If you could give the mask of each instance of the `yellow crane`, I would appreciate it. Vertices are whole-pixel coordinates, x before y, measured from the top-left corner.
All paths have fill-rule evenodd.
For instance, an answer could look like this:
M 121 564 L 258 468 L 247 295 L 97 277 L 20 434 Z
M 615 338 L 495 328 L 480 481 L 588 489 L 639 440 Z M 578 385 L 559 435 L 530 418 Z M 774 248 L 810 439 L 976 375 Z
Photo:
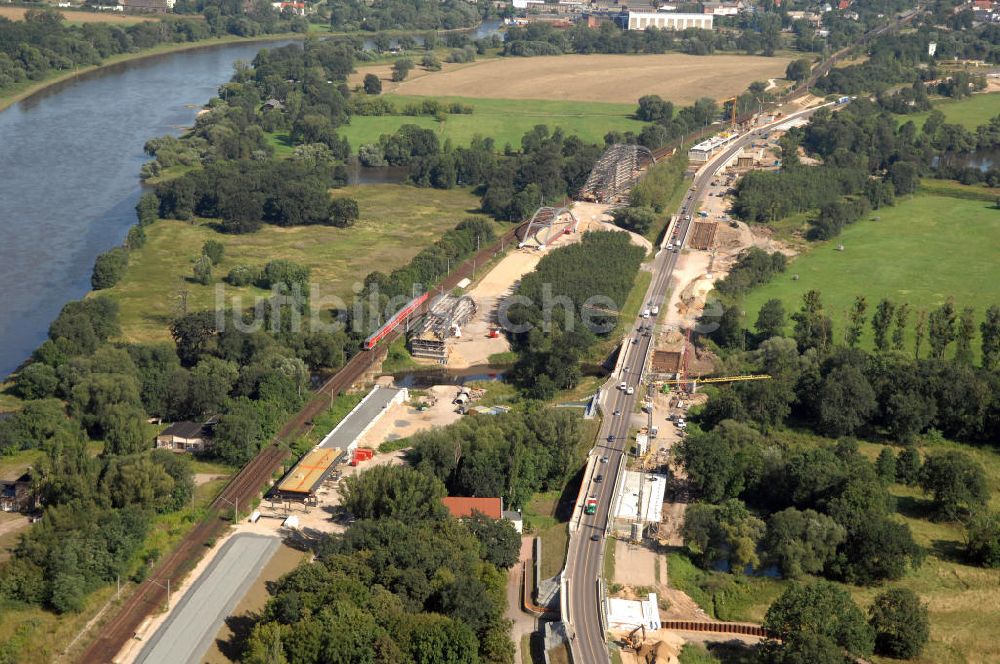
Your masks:
M 736 123 L 738 103 L 738 97 L 734 97 L 725 101 L 732 103 L 731 112 L 731 122 L 733 129 L 735 129 Z

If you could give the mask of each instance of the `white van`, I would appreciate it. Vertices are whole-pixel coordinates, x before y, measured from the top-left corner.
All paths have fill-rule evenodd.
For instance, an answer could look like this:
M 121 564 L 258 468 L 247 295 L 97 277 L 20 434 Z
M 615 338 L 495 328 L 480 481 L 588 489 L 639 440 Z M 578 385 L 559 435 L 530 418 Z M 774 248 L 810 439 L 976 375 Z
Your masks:
M 650 317 L 650 310 L 648 309 L 644 309 L 641 315 L 643 319 L 649 319 Z
M 659 307 L 657 306 L 653 306 L 651 310 L 651 314 L 654 316 L 658 315 L 659 311 Z

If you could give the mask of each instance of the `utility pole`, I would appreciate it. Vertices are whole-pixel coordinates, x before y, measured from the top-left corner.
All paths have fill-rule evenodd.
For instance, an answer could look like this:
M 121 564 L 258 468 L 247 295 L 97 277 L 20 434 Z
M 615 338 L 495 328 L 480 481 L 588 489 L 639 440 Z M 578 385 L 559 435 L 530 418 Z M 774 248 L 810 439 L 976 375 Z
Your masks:
M 238 501 L 234 501 L 223 496 L 219 496 L 220 500 L 228 504 L 233 506 L 233 524 L 235 525 L 238 521 Z M 332 400 L 332 394 L 331 397 Z

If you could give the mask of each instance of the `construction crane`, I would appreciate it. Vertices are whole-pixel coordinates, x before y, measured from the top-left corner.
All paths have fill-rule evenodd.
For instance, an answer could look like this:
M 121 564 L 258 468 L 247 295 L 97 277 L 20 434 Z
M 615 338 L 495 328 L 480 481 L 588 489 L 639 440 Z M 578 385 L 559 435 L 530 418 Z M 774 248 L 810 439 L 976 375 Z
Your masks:
M 725 101 L 727 102 L 731 102 L 732 105 L 731 110 L 731 121 L 732 127 L 735 131 L 736 126 L 736 122 L 738 106 L 738 97 L 734 97 Z

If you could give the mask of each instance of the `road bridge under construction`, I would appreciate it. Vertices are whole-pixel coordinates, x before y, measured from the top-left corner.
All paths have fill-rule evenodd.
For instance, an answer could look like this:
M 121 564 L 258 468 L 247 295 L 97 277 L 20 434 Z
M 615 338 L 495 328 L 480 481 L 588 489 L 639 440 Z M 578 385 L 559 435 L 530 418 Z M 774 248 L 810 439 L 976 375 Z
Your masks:
M 629 191 L 638 179 L 641 169 L 655 162 L 654 156 L 649 149 L 639 145 L 625 144 L 615 144 L 608 147 L 595 164 L 579 193 L 580 200 L 613 204 L 623 202 Z

